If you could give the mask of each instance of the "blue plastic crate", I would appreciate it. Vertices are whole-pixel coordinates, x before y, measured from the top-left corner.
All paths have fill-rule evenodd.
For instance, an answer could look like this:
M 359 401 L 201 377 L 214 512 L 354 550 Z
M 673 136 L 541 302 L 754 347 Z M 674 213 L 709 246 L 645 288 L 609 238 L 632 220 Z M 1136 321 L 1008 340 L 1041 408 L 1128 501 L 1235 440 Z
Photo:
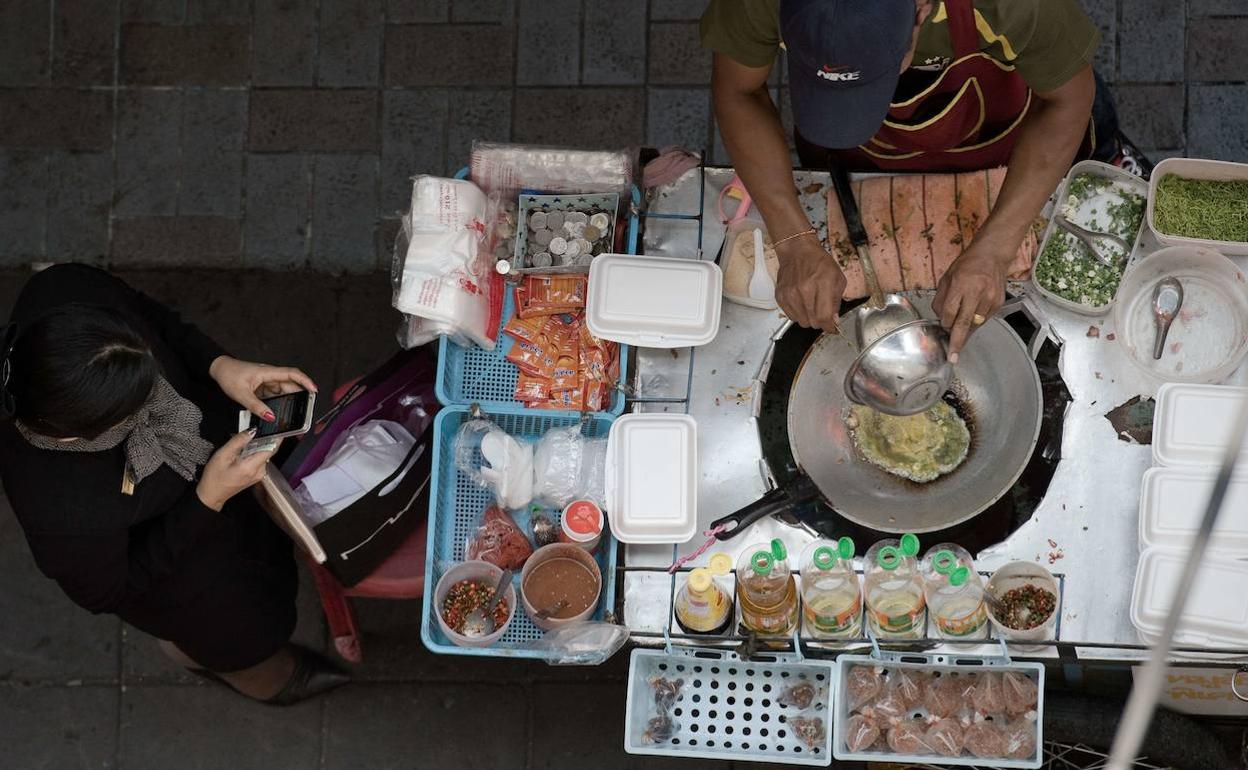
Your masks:
M 523 403 L 514 399 L 514 392 L 520 370 L 506 358 L 515 342 L 509 335 L 501 333 L 501 328 L 514 313 L 515 306 L 513 286 L 506 287 L 497 345 L 493 351 L 487 351 L 475 345 L 465 347 L 452 342 L 443 335 L 439 345 L 438 367 L 435 390 L 438 400 L 446 406 L 478 404 L 487 412 L 524 408 Z M 617 386 L 611 393 L 611 401 L 603 412 L 618 415 L 624 411 L 625 395 L 619 384 L 627 382 L 628 368 L 628 345 L 619 345 L 620 371 Z
M 435 420 L 424 598 L 422 602 L 422 642 L 434 653 L 541 659 L 543 655 L 537 651 L 521 649 L 521 645 L 540 638 L 544 633 L 529 618 L 520 604 L 506 633 L 495 645 L 487 648 L 457 647 L 443 634 L 434 613 L 433 598 L 437 582 L 446 570 L 463 561 L 466 539 L 477 525 L 482 511 L 493 502 L 492 494 L 474 483 L 455 467 L 454 443 L 462 423 L 471 418 L 469 408 L 449 406 L 440 412 Z M 572 426 L 581 422 L 580 414 L 526 409 L 509 409 L 486 414 L 493 422 L 512 436 L 527 442 L 536 442 L 548 429 Z M 607 528 L 595 557 L 602 570 L 602 592 L 593 619 L 600 620 L 614 607 L 616 582 L 616 542 Z M 594 437 L 606 437 L 615 416 L 608 415 L 593 415 L 582 426 L 583 434 Z M 516 523 L 528 533 L 528 512 L 513 512 Z M 519 599 L 520 577 L 517 571 L 514 581 Z
M 438 368 L 435 392 L 440 402 L 446 406 L 478 404 L 488 412 L 503 409 L 523 408 L 523 403 L 514 398 L 515 386 L 519 373 L 516 367 L 504 357 L 511 350 L 512 340 L 500 331 L 514 313 L 515 304 L 512 287 L 508 287 L 505 292 L 504 304 L 497 336 L 498 342 L 494 351 L 487 351 L 475 346 L 464 347 L 441 337 L 439 344 Z M 619 345 L 620 376 L 609 406 L 603 411 L 615 415 L 623 414 L 626 397 L 619 385 L 627 382 L 629 346 Z M 637 212 L 640 202 L 640 190 L 634 186 L 631 193 L 632 204 L 628 220 L 627 254 L 636 254 L 639 225 Z M 468 168 L 463 168 L 456 174 L 456 178 L 468 178 Z

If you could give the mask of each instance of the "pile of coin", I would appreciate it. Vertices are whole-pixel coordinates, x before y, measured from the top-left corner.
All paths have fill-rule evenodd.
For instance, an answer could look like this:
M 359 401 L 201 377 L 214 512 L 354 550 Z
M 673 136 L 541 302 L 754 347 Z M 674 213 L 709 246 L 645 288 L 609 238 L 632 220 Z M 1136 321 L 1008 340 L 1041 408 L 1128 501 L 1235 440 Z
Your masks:
M 556 266 L 586 265 L 596 256 L 611 249 L 611 215 L 596 207 L 587 212 L 573 209 L 553 209 L 549 207 L 534 208 L 528 212 L 526 225 L 528 229 L 525 252 L 525 267 L 538 268 Z

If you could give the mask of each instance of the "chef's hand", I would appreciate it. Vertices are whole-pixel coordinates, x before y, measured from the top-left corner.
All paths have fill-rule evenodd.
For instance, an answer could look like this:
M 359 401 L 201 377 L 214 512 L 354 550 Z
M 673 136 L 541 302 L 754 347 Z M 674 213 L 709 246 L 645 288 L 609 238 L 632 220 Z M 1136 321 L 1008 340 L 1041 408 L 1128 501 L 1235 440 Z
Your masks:
M 204 467 L 196 489 L 197 496 L 206 507 L 219 512 L 227 501 L 237 494 L 262 480 L 266 472 L 266 466 L 276 449 L 258 451 L 244 457 L 240 454 L 255 437 L 255 430 L 238 433 L 213 454 Z
M 837 330 L 840 303 L 846 286 L 846 278 L 833 257 L 814 234 L 808 234 L 783 243 L 776 249 L 779 262 L 776 298 L 778 304 L 788 317 L 800 326 L 818 328 L 831 332 Z
M 241 406 L 267 422 L 273 422 L 276 418 L 261 399 L 302 390 L 317 392 L 315 384 L 305 373 L 295 368 L 273 366 L 243 361 L 227 356 L 220 356 L 211 363 L 209 375 L 217 382 L 223 393 Z
M 1003 304 L 1007 265 L 998 249 L 977 240 L 960 256 L 956 259 L 940 280 L 932 308 L 939 316 L 942 326 L 950 332 L 949 360 L 954 363 L 970 335 Z

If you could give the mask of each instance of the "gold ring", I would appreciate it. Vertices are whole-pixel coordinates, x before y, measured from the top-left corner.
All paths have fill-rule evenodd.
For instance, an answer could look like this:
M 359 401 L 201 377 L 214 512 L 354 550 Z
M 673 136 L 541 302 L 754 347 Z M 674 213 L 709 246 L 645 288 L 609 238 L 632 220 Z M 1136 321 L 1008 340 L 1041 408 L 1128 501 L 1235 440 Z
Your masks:
M 985 316 L 979 313 L 975 313 L 972 318 L 973 325 L 978 326 L 984 324 L 987 320 Z

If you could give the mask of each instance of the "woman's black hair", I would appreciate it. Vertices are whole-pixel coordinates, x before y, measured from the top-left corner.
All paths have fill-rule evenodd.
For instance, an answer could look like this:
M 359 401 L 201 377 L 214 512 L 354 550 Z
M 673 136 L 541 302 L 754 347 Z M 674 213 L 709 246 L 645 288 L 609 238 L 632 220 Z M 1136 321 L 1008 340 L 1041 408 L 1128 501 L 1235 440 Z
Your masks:
M 135 414 L 149 398 L 160 370 L 147 342 L 120 312 L 102 305 L 65 304 L 47 312 L 20 328 L 8 359 L 9 379 L 7 388 L 14 416 L 33 432 L 55 438 L 94 438 Z

